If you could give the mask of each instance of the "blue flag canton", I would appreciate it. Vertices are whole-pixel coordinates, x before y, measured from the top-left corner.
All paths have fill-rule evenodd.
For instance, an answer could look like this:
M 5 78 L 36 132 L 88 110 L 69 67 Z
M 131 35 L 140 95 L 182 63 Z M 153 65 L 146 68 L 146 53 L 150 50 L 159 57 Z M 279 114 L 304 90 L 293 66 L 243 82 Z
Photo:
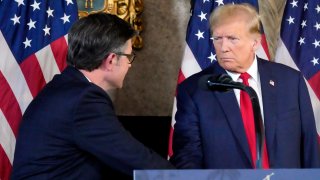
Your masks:
M 258 0 L 232 0 L 234 1 L 228 0 L 195 0 L 193 8 L 192 15 L 189 22 L 187 30 L 186 40 L 200 67 L 203 69 L 209 66 L 217 60 L 213 44 L 210 28 L 209 20 L 211 12 L 217 7 L 223 5 L 231 3 L 235 4 L 240 3 L 248 3 L 252 5 L 258 9 Z
M 302 1 L 292 0 L 287 2 L 283 17 L 281 29 L 281 37 L 283 42 L 287 48 L 291 56 L 295 62 L 297 66 L 307 79 L 309 79 L 320 70 L 319 60 L 320 56 L 320 1 L 316 0 Z
M 8 45 L 19 64 L 28 57 L 52 42 L 53 41 L 65 35 L 68 31 L 74 21 L 78 19 L 76 1 L 70 0 L 0 0 L 0 29 Z

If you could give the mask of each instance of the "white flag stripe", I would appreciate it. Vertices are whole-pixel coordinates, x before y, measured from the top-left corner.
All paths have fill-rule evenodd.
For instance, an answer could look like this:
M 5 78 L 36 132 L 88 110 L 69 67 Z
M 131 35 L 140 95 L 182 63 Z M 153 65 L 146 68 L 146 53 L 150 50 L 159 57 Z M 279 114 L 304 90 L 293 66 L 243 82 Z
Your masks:
M 276 54 L 275 57 L 275 62 L 281 63 L 291 67 L 299 71 L 299 70 L 292 58 L 287 48 L 281 39 L 279 39 L 279 41 Z
M 176 107 L 177 103 L 176 97 L 174 97 L 174 101 L 173 106 L 172 114 L 171 127 L 174 127 L 175 121 L 175 115 L 177 111 L 177 105 Z
M 66 42 L 68 46 L 68 35 L 67 33 L 64 37 L 66 41 Z
M 256 51 L 257 56 L 266 60 L 268 60 L 269 59 L 265 51 L 266 50 L 264 50 L 262 45 L 260 45 L 258 49 Z
M 4 59 L 0 60 L 0 69 L 7 81 L 13 93 L 17 100 L 19 105 L 22 112 L 23 113 L 33 98 L 33 97 L 29 89 L 24 76 L 18 64 L 10 50 L 3 35 L 1 31 L 0 32 L 0 46 L 1 54 L 2 54 Z
M 60 73 L 60 71 L 55 60 L 53 53 L 51 49 L 50 45 L 48 45 L 46 46 L 34 54 L 36 55 L 36 56 L 42 71 L 44 78 L 47 84 L 51 79 L 52 79 L 54 75 Z
M 288 50 L 281 39 L 280 38 L 278 45 L 277 52 L 275 56 L 275 62 L 281 63 L 291 67 L 297 70 L 299 70 L 292 58 Z M 320 136 L 320 110 L 319 112 L 320 106 L 320 102 L 318 98 L 309 84 L 305 78 L 308 89 L 310 97 L 312 104 L 312 106 L 316 122 L 317 130 L 317 131 Z
M 184 55 L 181 67 L 181 70 L 185 78 L 187 78 L 192 75 L 196 73 L 201 71 L 201 68 L 197 62 L 191 50 L 187 44 L 185 48 Z
M 9 160 L 12 165 L 13 161 L 16 139 L 14 134 L 10 126 L 1 109 L 0 110 L 0 143 L 9 159 Z

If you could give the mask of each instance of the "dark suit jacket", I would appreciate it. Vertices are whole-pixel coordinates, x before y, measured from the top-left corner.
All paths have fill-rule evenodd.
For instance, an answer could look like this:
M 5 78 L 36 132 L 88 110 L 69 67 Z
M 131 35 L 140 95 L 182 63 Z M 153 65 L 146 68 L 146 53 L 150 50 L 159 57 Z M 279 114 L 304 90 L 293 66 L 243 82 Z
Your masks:
M 224 92 L 219 92 L 204 90 L 198 86 L 199 78 L 207 74 L 218 74 L 227 73 L 217 63 L 199 73 L 192 76 L 179 85 L 177 95 L 177 112 L 175 117 L 176 123 L 174 127 L 173 146 L 174 156 L 170 159 L 177 168 L 209 168 L 218 169 L 222 168 L 226 169 L 235 168 L 252 168 L 252 162 L 239 108 L 234 91 Z M 258 58 L 258 70 L 260 75 L 264 115 L 264 120 L 267 148 L 270 168 L 307 168 L 320 167 L 319 147 L 315 125 L 315 121 L 307 88 L 304 80 L 301 74 L 297 71 L 283 65 L 270 62 Z M 274 82 L 274 86 L 271 85 L 270 80 Z
M 54 77 L 31 103 L 23 116 L 17 140 L 13 166 L 12 179 L 20 179 L 24 178 L 37 179 L 101 179 L 106 166 L 124 173 L 132 175 L 134 169 L 153 169 L 174 168 L 171 164 L 133 138 L 122 126 L 118 120 L 114 111 L 112 102 L 106 92 L 94 84 L 89 82 L 81 72 L 72 67 L 69 67 L 61 74 Z

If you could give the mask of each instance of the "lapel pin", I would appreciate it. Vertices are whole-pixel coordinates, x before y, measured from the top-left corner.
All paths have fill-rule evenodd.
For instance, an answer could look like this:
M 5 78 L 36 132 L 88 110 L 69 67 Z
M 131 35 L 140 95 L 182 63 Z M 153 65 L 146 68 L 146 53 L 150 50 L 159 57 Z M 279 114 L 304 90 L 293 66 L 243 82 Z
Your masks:
M 270 85 L 274 86 L 275 84 L 273 80 L 270 80 L 269 83 Z

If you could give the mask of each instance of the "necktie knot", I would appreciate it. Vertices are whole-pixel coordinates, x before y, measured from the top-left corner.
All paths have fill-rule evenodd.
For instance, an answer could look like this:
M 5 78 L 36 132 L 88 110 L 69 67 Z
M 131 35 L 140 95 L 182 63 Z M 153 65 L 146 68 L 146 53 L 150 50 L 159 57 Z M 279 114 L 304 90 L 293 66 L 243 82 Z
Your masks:
M 249 75 L 246 71 L 245 73 L 241 73 L 240 76 L 240 77 L 243 81 L 243 85 L 244 84 L 248 86 L 249 85 L 248 80 L 251 76 L 250 77 L 250 73 Z

